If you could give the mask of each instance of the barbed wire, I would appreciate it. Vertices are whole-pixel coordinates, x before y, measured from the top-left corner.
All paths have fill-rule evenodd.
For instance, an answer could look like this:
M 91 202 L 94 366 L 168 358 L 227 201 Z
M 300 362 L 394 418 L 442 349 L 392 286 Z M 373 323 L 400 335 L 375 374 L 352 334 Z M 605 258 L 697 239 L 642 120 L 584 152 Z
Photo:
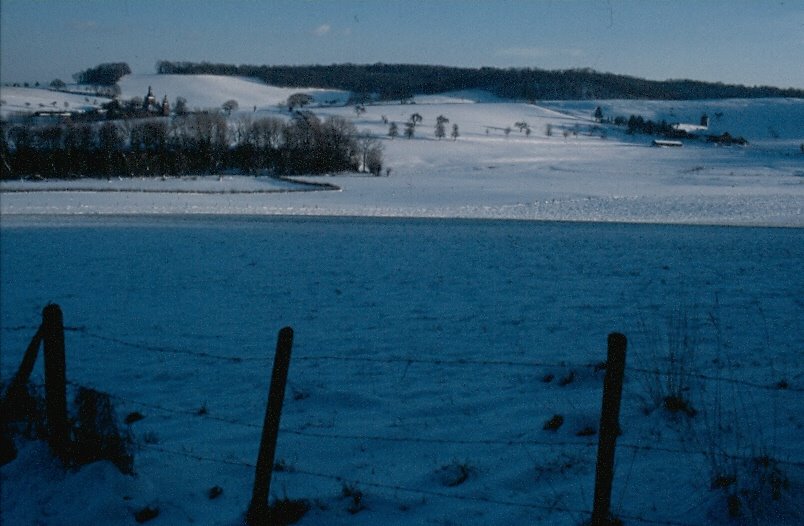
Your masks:
M 458 358 L 454 359 L 402 357 L 397 356 L 382 358 L 367 356 L 352 356 L 319 355 L 315 356 L 295 356 L 294 361 L 333 361 L 379 363 L 392 363 L 438 365 L 471 365 L 494 366 L 533 367 L 575 367 L 579 368 L 600 366 L 600 364 L 573 364 L 565 362 L 512 361 L 508 360 L 482 360 Z M 144 351 L 171 354 L 180 354 L 238 363 L 246 361 L 256 361 L 268 363 L 271 359 L 270 357 L 236 357 L 219 355 L 211 353 L 129 342 L 118 338 L 99 335 L 89 331 L 85 328 L 75 328 L 74 330 L 96 340 L 119 344 L 131 348 L 136 348 Z
M 400 437 L 335 433 L 321 433 L 289 428 L 282 428 L 280 432 L 304 437 L 321 439 L 392 442 L 401 443 L 442 444 L 457 445 L 488 445 L 511 446 L 520 445 L 565 446 L 576 446 L 585 447 L 596 446 L 596 442 L 586 442 L 550 441 L 533 439 L 529 440 L 513 439 L 503 439 L 497 440 L 487 439 L 469 440 L 432 437 Z M 139 401 L 109 393 L 108 397 L 130 404 L 137 405 L 169 413 L 202 418 L 247 428 L 262 429 L 261 425 L 218 416 L 196 410 L 191 410 L 165 407 L 154 403 Z M 77 382 L 69 381 L 71 385 L 80 386 Z
M 422 437 L 397 437 L 335 433 L 322 433 L 293 429 L 281 429 L 285 433 L 313 438 L 351 440 L 460 445 L 538 446 L 583 447 L 594 446 L 597 442 L 563 442 L 532 439 L 490 439 L 468 440 Z M 439 365 L 469 365 L 531 367 L 594 368 L 598 371 L 604 364 L 583 364 L 532 362 L 521 362 L 499 360 L 443 359 L 433 358 L 389 357 L 383 358 L 324 355 L 295 357 L 300 361 L 334 360 L 353 362 L 392 363 Z M 188 355 L 203 358 L 238 363 L 244 360 L 239 357 L 224 356 L 205 352 L 161 347 L 125 341 L 119 338 L 108 337 L 93 333 L 82 326 L 66 326 L 65 331 L 77 332 L 94 339 L 151 352 Z M 156 404 L 132 399 L 110 393 L 110 397 L 121 401 L 170 413 L 202 417 L 206 419 L 248 428 L 261 429 L 260 425 L 212 415 L 205 411 L 170 408 Z M 786 390 L 800 392 L 797 388 L 773 386 L 729 378 L 690 373 L 686 376 L 764 389 Z M 686 449 L 678 449 L 622 443 L 617 447 L 639 451 L 659 451 L 678 454 L 706 454 Z M 658 370 L 627 366 L 627 370 L 645 374 L 658 375 L 667 374 Z M 803 467 L 804 462 L 779 460 L 780 463 Z M 16 326 L 8 329 L 19 330 L 38 329 L 32 326 Z M 724 455 L 732 459 L 751 460 L 748 456 Z M 72 385 L 78 386 L 77 382 L 67 382 Z M 256 359 L 267 362 L 267 358 Z
M 199 351 L 194 351 L 186 349 L 182 349 L 168 348 L 128 342 L 117 338 L 103 336 L 92 333 L 86 330 L 79 330 L 82 334 L 90 338 L 109 343 L 113 343 L 127 347 L 134 348 L 145 351 L 166 354 L 178 354 L 234 363 L 240 363 L 245 360 L 240 357 L 234 357 L 221 355 Z M 265 361 L 265 358 L 260 359 Z
M 600 370 L 605 368 L 605 361 L 593 363 L 552 362 L 496 360 L 482 360 L 458 358 L 454 359 L 394 356 L 389 357 L 318 355 L 316 356 L 296 356 L 293 361 L 330 361 L 376 363 L 398 363 L 408 365 L 419 364 L 441 366 L 485 366 L 583 369 L 588 368 Z M 148 352 L 194 356 L 201 358 L 232 363 L 255 362 L 269 363 L 271 357 L 248 357 L 228 356 L 207 352 L 130 342 L 119 338 L 99 335 L 82 326 L 65 327 L 65 331 L 77 332 L 90 338 Z M 804 387 L 796 387 L 780 380 L 774 384 L 765 384 L 747 380 L 689 372 L 685 372 L 686 377 L 707 381 L 725 383 L 759 389 L 783 392 L 804 392 Z M 674 373 L 659 370 L 626 365 L 626 370 L 639 373 L 660 376 L 670 375 Z M 15 326 L 5 329 L 14 331 L 27 330 L 38 330 L 36 326 Z
M 298 474 L 333 481 L 343 484 L 347 484 L 357 487 L 366 487 L 397 492 L 401 492 L 468 502 L 475 502 L 527 509 L 532 509 L 551 512 L 560 512 L 581 515 L 592 515 L 590 510 L 575 509 L 557 504 L 545 504 L 527 503 L 509 500 L 494 499 L 489 497 L 454 494 L 439 491 L 405 487 L 400 485 L 363 480 L 355 478 L 317 472 L 292 466 L 283 468 L 280 472 L 292 475 Z M 256 469 L 256 464 L 240 460 L 228 460 L 185 451 L 175 450 L 152 444 L 142 444 L 141 447 L 170 455 L 180 456 L 194 460 Z M 671 526 L 695 526 L 692 524 L 667 519 L 655 520 L 629 515 L 617 514 L 617 518 L 649 524 L 655 524 Z
M 749 381 L 720 376 L 715 376 L 685 371 L 683 374 L 685 377 L 736 385 L 740 385 L 759 389 L 779 391 L 804 392 L 804 388 L 799 388 L 780 382 L 770 385 Z M 626 370 L 660 376 L 670 375 L 675 374 L 670 372 L 664 372 L 657 369 L 650 369 L 630 366 L 626 366 Z
M 398 363 L 408 365 L 418 364 L 440 366 L 488 366 L 511 367 L 560 368 L 580 369 L 589 368 L 600 370 L 605 369 L 605 361 L 588 363 L 525 361 L 495 360 L 482 360 L 458 358 L 454 359 L 394 356 L 390 357 L 318 355 L 316 356 L 296 356 L 293 361 L 332 361 L 393 364 Z M 130 342 L 120 339 L 96 334 L 82 327 L 71 329 L 91 338 L 149 352 L 186 355 L 234 363 L 249 362 L 260 362 L 269 363 L 270 357 L 245 358 L 220 355 L 206 352 L 172 348 Z M 707 381 L 725 383 L 772 391 L 804 392 L 804 388 L 800 388 L 781 381 L 770 385 L 747 380 L 698 373 L 686 372 L 685 376 Z M 626 371 L 659 376 L 669 375 L 673 373 L 658 370 L 626 365 Z
M 564 506 L 527 503 L 483 497 L 450 494 L 438 491 L 406 487 L 388 483 L 382 483 L 323 473 L 290 467 L 282 471 L 291 474 L 298 474 L 342 482 L 347 482 L 366 487 L 472 502 L 479 502 L 505 506 L 588 515 L 591 511 L 569 508 Z M 433 443 L 451 445 L 500 445 L 504 446 L 519 445 L 533 445 L 557 447 L 577 446 L 588 447 L 595 446 L 597 441 L 579 442 L 563 442 L 536 440 L 468 440 L 420 437 L 397 437 L 315 432 L 283 428 L 280 432 L 294 435 L 322 439 L 366 440 L 405 443 Z M 259 425 L 191 410 L 166 407 L 162 405 L 110 394 L 110 398 L 170 413 L 191 416 L 256 429 L 262 429 Z M 249 462 L 212 457 L 188 451 L 180 451 L 149 443 L 140 443 L 140 447 L 196 460 L 250 468 L 255 468 L 255 464 Z M 678 449 L 636 444 L 620 443 L 616 447 L 638 451 L 658 451 L 679 454 L 706 455 L 706 452 L 683 449 Z M 628 515 L 616 514 L 622 519 L 647 524 L 663 524 L 671 526 L 693 526 L 687 523 L 665 519 L 657 520 Z M 725 454 L 727 458 L 756 461 L 755 457 Z M 775 460 L 780 464 L 786 464 L 804 467 L 804 462 Z M 79 382 L 69 381 L 69 385 L 80 386 Z
M 423 444 L 462 445 L 503 446 L 583 447 L 598 447 L 597 439 L 582 441 L 564 441 L 536 439 L 457 439 L 434 437 L 412 437 L 359 434 L 314 432 L 289 428 L 281 428 L 280 432 L 302 437 L 331 440 L 344 440 Z M 131 404 L 142 406 L 173 414 L 196 417 L 252 429 L 262 429 L 261 425 L 218 416 L 196 410 L 170 408 L 149 402 L 139 401 L 109 393 L 110 398 L 119 400 Z M 615 447 L 637 451 L 652 451 L 695 456 L 707 456 L 708 452 L 686 449 L 619 442 Z M 756 456 L 730 454 L 723 451 L 722 456 L 729 459 L 750 461 L 755 460 Z M 778 463 L 800 467 L 804 467 L 804 461 L 775 459 Z M 78 383 L 70 381 L 69 384 L 78 386 Z

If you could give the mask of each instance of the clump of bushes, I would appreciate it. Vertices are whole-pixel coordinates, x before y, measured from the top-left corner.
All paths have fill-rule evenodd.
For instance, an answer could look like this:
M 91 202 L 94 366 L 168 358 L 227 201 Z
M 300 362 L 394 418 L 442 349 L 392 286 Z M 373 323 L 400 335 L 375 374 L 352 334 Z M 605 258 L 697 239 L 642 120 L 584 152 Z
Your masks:
M 780 520 L 790 512 L 784 502 L 791 492 L 791 481 L 779 462 L 767 454 L 745 459 L 724 457 L 713 464 L 712 476 L 710 489 L 720 491 L 725 499 L 725 509 L 730 519 L 748 518 L 757 521 L 768 519 Z
M 692 322 L 686 313 L 674 313 L 668 321 L 667 337 L 662 341 L 655 341 L 651 343 L 655 353 L 653 360 L 662 364 L 644 369 L 640 381 L 647 395 L 647 402 L 644 410 L 647 415 L 657 409 L 662 409 L 674 417 L 684 416 L 693 417 L 698 413 L 692 402 L 694 389 L 693 385 L 696 355 L 697 340 Z M 666 348 L 665 354 L 660 355 L 657 350 L 660 346 Z
M 461 485 L 467 481 L 477 473 L 477 469 L 467 462 L 460 462 L 455 460 L 448 464 L 443 466 L 436 471 L 436 476 L 440 484 L 446 487 L 455 487 Z
M 347 510 L 350 514 L 354 515 L 366 509 L 363 492 L 354 484 L 344 483 L 342 487 L 341 496 L 349 501 L 349 505 Z
M 113 407 L 108 394 L 84 387 L 78 387 L 68 420 L 70 424 L 68 442 L 60 456 L 66 467 L 78 467 L 98 461 L 110 461 L 124 474 L 133 475 L 133 442 L 130 433 L 118 427 Z M 3 413 L 0 428 L 3 443 L 10 447 L 4 456 L 3 463 L 11 461 L 15 456 L 13 447 L 15 437 L 20 436 L 31 439 L 43 439 L 47 437 L 46 420 L 46 404 L 41 388 L 28 384 L 12 393 L 7 393 L 2 400 Z
M 656 135 L 671 139 L 699 139 L 698 135 L 686 131 L 673 126 L 664 120 L 657 122 L 645 118 L 640 115 L 631 115 L 627 120 L 621 116 L 617 117 L 612 121 L 615 125 L 627 127 L 626 133 L 633 135 L 639 133 L 649 135 Z M 736 137 L 726 132 L 720 135 L 709 135 L 705 136 L 706 142 L 722 145 L 739 145 L 743 146 L 749 144 L 745 138 L 740 136 Z
M 72 462 L 76 465 L 83 465 L 102 460 L 110 460 L 123 474 L 133 474 L 133 456 L 131 450 L 132 439 L 129 433 L 123 431 L 118 427 L 112 404 L 108 394 L 84 387 L 79 387 L 74 403 L 75 411 L 75 421 L 73 425 L 73 441 Z
M 748 142 L 745 138 L 741 137 L 734 137 L 727 132 L 722 133 L 724 134 L 718 135 L 711 135 L 707 136 L 707 142 L 722 145 L 738 145 L 743 146 L 748 144 Z

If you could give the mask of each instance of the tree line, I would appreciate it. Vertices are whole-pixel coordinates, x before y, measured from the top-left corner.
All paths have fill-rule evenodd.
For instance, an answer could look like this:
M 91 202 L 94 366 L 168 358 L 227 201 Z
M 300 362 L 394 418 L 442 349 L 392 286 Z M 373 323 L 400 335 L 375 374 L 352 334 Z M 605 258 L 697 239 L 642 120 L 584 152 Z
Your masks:
M 804 90 L 791 88 L 785 89 L 765 86 L 753 87 L 688 80 L 652 81 L 629 76 L 598 72 L 591 69 L 547 70 L 532 68 L 464 68 L 426 65 L 388 64 L 357 65 L 347 64 L 295 66 L 241 65 L 201 62 L 174 62 L 163 60 L 157 63 L 157 72 L 161 74 L 209 74 L 252 77 L 260 79 L 268 84 L 283 87 L 314 87 L 352 91 L 360 100 L 375 96 L 382 100 L 407 100 L 418 94 L 433 94 L 465 89 L 483 89 L 505 99 L 528 100 L 643 99 L 658 100 L 686 100 L 738 98 L 787 97 L 804 98 Z
M 359 133 L 352 122 L 339 116 L 330 116 L 323 120 L 309 112 L 295 112 L 289 120 L 273 117 L 253 119 L 245 116 L 230 120 L 220 112 L 205 112 L 179 116 L 86 123 L 57 123 L 37 125 L 30 122 L 11 125 L 7 123 L 0 124 L 0 148 L 2 179 L 39 175 L 44 178 L 130 176 L 169 176 L 230 171 L 249 173 L 264 171 L 280 174 L 313 174 L 364 170 L 379 176 L 383 165 L 382 144 L 368 133 Z
M 100 64 L 94 68 L 90 68 L 76 73 L 72 76 L 78 84 L 88 84 L 102 86 L 112 86 L 118 82 L 120 78 L 132 72 L 127 63 L 121 62 L 117 63 L 104 63 Z
M 626 122 L 625 117 L 616 117 L 613 122 L 616 125 L 623 125 L 627 127 L 626 133 L 633 135 L 638 133 L 649 135 L 656 135 L 671 139 L 698 139 L 700 135 L 677 128 L 663 120 L 656 122 L 644 118 L 640 115 L 631 115 Z M 723 132 L 721 135 L 703 134 L 703 138 L 708 142 L 724 145 L 747 145 L 748 141 L 743 136 L 733 136 L 727 132 Z M 702 120 L 702 124 L 706 118 L 705 114 Z

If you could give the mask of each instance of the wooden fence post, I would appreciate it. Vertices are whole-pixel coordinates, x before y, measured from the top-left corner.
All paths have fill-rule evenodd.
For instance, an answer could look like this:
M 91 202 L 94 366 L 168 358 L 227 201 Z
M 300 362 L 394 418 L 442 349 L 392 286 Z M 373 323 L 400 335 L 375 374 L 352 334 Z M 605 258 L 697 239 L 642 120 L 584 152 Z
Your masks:
M 281 414 L 293 340 L 293 330 L 288 326 L 279 331 L 264 423 L 258 456 L 252 497 L 246 517 L 246 523 L 251 526 L 255 526 L 269 523 L 269 509 L 268 500 Z
M 610 508 L 613 477 L 616 439 L 620 431 L 619 424 L 619 414 L 624 373 L 627 342 L 626 337 L 619 333 L 613 333 L 608 336 L 607 364 L 604 382 L 595 483 L 593 509 L 591 521 L 591 526 L 606 526 L 612 523 L 610 515 Z
M 43 335 L 42 327 L 40 325 L 26 350 L 19 368 L 6 391 L 5 396 L 2 402 L 10 404 L 20 397 L 24 391 L 33 369 L 38 353 L 39 348 L 42 341 Z M 5 408 L 3 412 L 7 417 L 9 409 Z
M 50 304 L 43 309 L 42 335 L 44 342 L 44 357 L 47 431 L 48 435 L 48 441 L 55 454 L 64 460 L 66 455 L 69 443 L 69 429 L 67 417 L 66 386 L 66 366 L 63 319 L 62 311 L 58 305 Z
M 40 325 L 26 350 L 19 368 L 6 391 L 0 397 L 0 466 L 4 465 L 17 457 L 17 451 L 12 437 L 7 427 L 10 421 L 26 417 L 33 419 L 30 406 L 25 399 L 27 383 L 33 369 L 42 339 L 42 329 Z

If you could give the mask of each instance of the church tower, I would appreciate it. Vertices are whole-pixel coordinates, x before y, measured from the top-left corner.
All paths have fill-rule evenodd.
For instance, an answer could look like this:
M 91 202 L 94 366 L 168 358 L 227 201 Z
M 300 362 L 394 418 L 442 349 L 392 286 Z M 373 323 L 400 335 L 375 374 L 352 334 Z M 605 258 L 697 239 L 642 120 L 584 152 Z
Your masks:
M 156 100 L 153 94 L 151 86 L 148 87 L 148 92 L 143 102 L 143 109 L 148 112 L 152 106 L 156 104 Z

